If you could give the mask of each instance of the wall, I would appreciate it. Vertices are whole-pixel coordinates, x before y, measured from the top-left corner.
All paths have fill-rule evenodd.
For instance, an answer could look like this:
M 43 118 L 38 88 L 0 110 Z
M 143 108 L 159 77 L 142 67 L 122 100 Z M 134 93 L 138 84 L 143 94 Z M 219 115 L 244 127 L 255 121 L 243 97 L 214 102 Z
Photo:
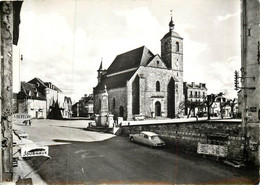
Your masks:
M 131 133 L 138 133 L 143 130 L 147 131 L 151 131 L 159 134 L 166 142 L 167 146 L 175 148 L 178 143 L 178 150 L 185 152 L 196 153 L 197 151 L 198 142 L 203 143 L 212 143 L 210 144 L 218 143 L 228 146 L 228 159 L 240 159 L 243 155 L 243 149 L 244 138 L 241 133 L 241 122 L 237 121 L 228 122 L 222 121 L 202 121 L 198 122 L 194 122 L 159 124 L 150 125 L 128 126 L 123 126 L 121 134 L 127 136 Z M 215 139 L 216 138 L 225 138 L 223 139 L 210 140 L 209 137 L 213 135 Z M 224 137 L 218 137 L 222 135 Z
M 27 102 L 28 110 L 28 114 L 32 116 L 32 118 L 46 118 L 46 101 L 44 100 L 38 100 L 28 99 Z
M 179 105 L 180 103 L 184 101 L 183 90 L 183 83 L 181 78 L 180 80 L 180 76 L 178 77 L 177 78 L 177 73 L 176 71 L 159 68 L 151 67 L 146 67 L 140 66 L 136 74 L 138 74 L 140 78 L 140 114 L 141 114 L 147 117 L 151 117 L 152 116 L 152 112 L 155 112 L 155 105 L 154 107 L 155 102 L 159 101 L 161 104 L 162 117 L 167 117 L 167 98 L 168 94 L 167 91 L 167 87 L 169 82 L 172 77 L 175 81 L 175 113 L 177 116 Z M 160 83 L 160 92 L 156 92 L 156 82 L 159 81 Z M 136 76 L 134 75 L 129 81 L 128 85 L 132 87 L 132 83 Z M 129 96 L 128 99 L 128 104 L 132 106 L 132 100 Z M 129 114 L 129 119 L 131 119 L 132 114 Z M 132 91 L 131 94 L 129 93 L 131 95 L 132 95 Z
M 108 100 L 109 112 L 113 114 L 116 117 L 120 116 L 119 115 L 119 110 L 120 106 L 123 106 L 124 108 L 124 117 L 126 120 L 127 114 L 127 97 L 126 88 L 124 87 L 121 88 L 111 89 L 108 90 Z M 103 92 L 99 93 L 94 94 L 94 112 L 95 114 L 99 114 L 100 113 L 99 100 L 100 99 L 102 98 L 102 94 Z M 115 107 L 113 107 L 113 98 L 115 98 Z
M 248 152 L 250 156 L 255 156 L 255 163 L 260 163 L 260 152 L 250 150 L 250 143 L 256 143 L 259 148 L 259 131 L 258 133 L 260 122 L 260 84 L 260 53 L 259 48 L 260 36 L 260 28 L 259 24 L 260 16 L 260 0 L 243 0 L 241 3 L 242 12 L 241 10 L 241 76 L 241 85 L 243 88 L 240 95 L 241 99 L 242 111 L 242 123 L 244 130 L 247 145 L 246 146 Z
M 127 117 L 127 96 L 126 89 L 127 88 L 123 87 L 121 88 L 120 88 L 108 90 L 108 94 L 109 112 L 110 112 L 116 117 L 120 116 L 119 115 L 119 110 L 120 106 L 123 106 L 124 110 L 124 119 L 128 118 Z M 113 108 L 113 98 L 115 98 L 115 108 Z

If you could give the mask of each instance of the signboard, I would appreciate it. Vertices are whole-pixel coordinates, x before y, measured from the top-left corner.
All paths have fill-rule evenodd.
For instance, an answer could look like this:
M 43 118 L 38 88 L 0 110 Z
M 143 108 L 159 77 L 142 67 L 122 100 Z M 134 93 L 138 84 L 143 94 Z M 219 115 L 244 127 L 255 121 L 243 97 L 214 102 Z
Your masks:
M 48 146 L 44 146 L 40 147 L 38 146 L 30 147 L 26 146 L 28 147 L 22 147 L 21 150 L 21 156 L 24 157 L 30 157 L 43 156 L 50 157 L 48 156 L 49 152 L 49 148 Z
M 257 107 L 250 107 L 249 110 L 251 112 L 257 112 Z
M 197 153 L 201 154 L 214 155 L 212 156 L 222 157 L 226 157 L 227 155 L 227 150 L 228 152 L 227 146 L 218 145 L 204 144 L 198 143 Z
M 22 114 L 16 113 L 18 114 L 13 114 L 13 119 L 16 120 L 30 120 L 31 119 L 31 115 L 26 114 Z

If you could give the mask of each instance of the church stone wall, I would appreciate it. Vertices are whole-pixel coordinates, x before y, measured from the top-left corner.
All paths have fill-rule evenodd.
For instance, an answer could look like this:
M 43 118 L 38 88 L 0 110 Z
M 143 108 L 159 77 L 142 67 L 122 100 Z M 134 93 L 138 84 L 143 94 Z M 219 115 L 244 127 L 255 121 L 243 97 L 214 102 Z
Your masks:
M 152 112 L 155 112 L 155 102 L 159 101 L 161 103 L 161 107 L 162 117 L 167 117 L 167 87 L 169 82 L 171 78 L 177 76 L 177 72 L 170 70 L 151 67 L 145 67 L 141 66 L 137 72 L 140 78 L 140 114 L 141 114 L 147 117 L 152 117 Z M 178 109 L 180 102 L 184 101 L 183 96 L 183 85 L 182 80 L 178 80 L 180 81 L 175 83 L 176 88 L 175 89 L 175 111 L 176 115 L 178 113 Z M 160 81 L 160 92 L 156 92 L 156 81 Z M 134 75 L 129 83 L 130 84 L 133 79 L 136 79 Z M 176 80 L 176 78 L 173 79 Z M 130 101 L 127 102 L 130 103 Z M 129 96 L 130 92 L 128 95 Z
M 127 115 L 127 98 L 126 87 L 120 87 L 122 88 L 109 89 L 108 92 L 108 109 L 109 113 L 113 114 L 115 118 L 119 116 L 119 110 L 120 106 L 123 106 L 124 108 L 124 119 L 126 119 Z M 100 110 L 99 103 L 99 99 L 103 98 L 102 97 L 102 92 L 94 94 L 94 110 L 95 114 L 99 114 Z M 113 103 L 115 97 L 115 108 L 113 104 Z
M 119 110 L 120 106 L 123 106 L 124 108 L 124 119 L 126 119 L 127 115 L 127 94 L 126 89 L 127 88 L 124 87 L 120 88 L 112 89 L 108 90 L 108 94 L 109 108 L 109 112 L 110 112 L 116 117 L 120 116 L 119 115 Z M 115 107 L 113 107 L 113 98 L 115 98 Z

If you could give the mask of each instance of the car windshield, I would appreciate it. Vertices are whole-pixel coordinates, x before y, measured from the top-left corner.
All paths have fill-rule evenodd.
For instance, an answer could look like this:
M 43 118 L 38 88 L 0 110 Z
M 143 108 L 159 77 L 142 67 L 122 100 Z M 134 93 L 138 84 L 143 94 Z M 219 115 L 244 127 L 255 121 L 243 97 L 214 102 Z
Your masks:
M 156 135 L 155 136 L 151 136 L 151 139 L 155 141 L 160 142 L 161 141 L 159 137 Z

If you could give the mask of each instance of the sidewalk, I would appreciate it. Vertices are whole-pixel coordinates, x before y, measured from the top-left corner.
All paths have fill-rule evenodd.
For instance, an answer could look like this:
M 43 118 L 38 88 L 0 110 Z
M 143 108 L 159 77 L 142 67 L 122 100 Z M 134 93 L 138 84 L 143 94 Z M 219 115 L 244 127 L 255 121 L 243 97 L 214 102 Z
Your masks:
M 20 152 L 16 152 L 19 150 L 19 146 L 18 145 L 13 147 L 13 153 L 15 154 L 14 157 L 18 157 L 18 165 L 17 167 L 13 167 L 13 182 L 10 182 L 2 183 L 7 185 L 12 184 L 16 184 L 16 183 L 19 178 L 22 179 L 26 177 L 27 178 L 31 178 L 34 185 L 47 185 L 47 183 L 43 181 L 41 177 L 39 176 L 37 172 L 33 171 L 33 170 L 30 165 L 28 165 L 26 161 L 22 158 Z M 23 129 L 19 126 L 15 124 L 13 124 L 13 128 L 18 134 L 25 133 Z M 20 141 L 17 135 L 13 134 L 13 142 L 15 142 Z M 25 176 L 28 175 L 27 177 Z

